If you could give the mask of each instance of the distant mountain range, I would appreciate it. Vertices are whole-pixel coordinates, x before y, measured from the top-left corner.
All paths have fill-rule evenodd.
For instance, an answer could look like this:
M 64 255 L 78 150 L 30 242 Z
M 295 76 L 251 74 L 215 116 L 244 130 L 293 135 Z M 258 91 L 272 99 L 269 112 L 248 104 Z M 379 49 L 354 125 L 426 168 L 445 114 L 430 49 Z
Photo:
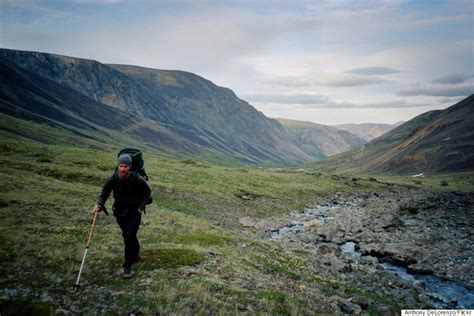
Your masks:
M 312 165 L 315 169 L 321 169 L 332 172 L 389 173 L 406 175 L 423 173 L 424 174 L 441 173 L 467 171 L 474 171 L 474 95 L 471 95 L 460 102 L 444 110 L 430 111 L 420 115 L 368 143 L 364 146 L 329 158 L 323 162 Z
M 364 145 L 366 141 L 352 133 L 330 126 L 308 122 L 285 119 L 277 119 L 284 127 L 290 136 L 291 140 L 306 152 L 309 153 L 318 160 Z
M 347 131 L 358 136 L 368 142 L 386 133 L 400 125 L 404 123 L 403 121 L 392 124 L 365 123 L 359 124 L 344 124 L 334 125 L 332 126 L 342 130 Z
M 0 135 L 6 140 L 27 139 L 45 143 L 116 148 L 129 146 L 152 149 L 173 157 L 194 157 L 213 162 L 237 164 L 284 164 L 307 163 L 337 154 L 312 167 L 336 173 L 350 171 L 376 173 L 394 173 L 401 174 L 463 171 L 474 169 L 474 145 L 472 124 L 474 111 L 473 96 L 445 110 L 427 112 L 395 128 L 382 136 L 377 135 L 394 126 L 381 124 L 368 124 L 332 127 L 313 123 L 281 119 L 277 120 L 268 118 L 245 101 L 241 100 L 229 89 L 217 86 L 208 80 L 189 72 L 151 69 L 134 66 L 102 64 L 96 61 L 44 53 L 0 49 Z M 365 139 L 377 137 L 364 146 Z M 351 129 L 353 133 L 341 129 Z

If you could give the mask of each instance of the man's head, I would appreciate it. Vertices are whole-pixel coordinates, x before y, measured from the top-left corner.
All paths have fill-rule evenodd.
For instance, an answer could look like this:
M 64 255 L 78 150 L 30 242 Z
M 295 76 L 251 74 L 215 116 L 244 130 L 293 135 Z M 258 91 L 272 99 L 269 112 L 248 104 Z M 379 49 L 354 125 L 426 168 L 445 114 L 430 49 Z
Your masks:
M 126 154 L 123 154 L 118 157 L 117 163 L 118 167 L 118 173 L 119 177 L 123 179 L 127 179 L 129 177 L 132 164 L 132 160 L 130 155 Z

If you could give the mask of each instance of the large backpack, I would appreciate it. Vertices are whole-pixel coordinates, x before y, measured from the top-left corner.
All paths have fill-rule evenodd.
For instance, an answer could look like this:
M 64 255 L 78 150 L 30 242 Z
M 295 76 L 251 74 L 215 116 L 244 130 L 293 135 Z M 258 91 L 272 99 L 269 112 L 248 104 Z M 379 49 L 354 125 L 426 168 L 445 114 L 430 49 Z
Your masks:
M 132 162 L 131 171 L 136 172 L 140 175 L 147 181 L 149 180 L 144 168 L 144 161 L 142 153 L 140 150 L 131 148 L 125 148 L 121 150 L 120 150 L 117 156 L 118 157 L 119 157 L 123 154 L 127 154 L 131 156 L 132 160 Z M 154 198 L 150 197 L 149 202 L 148 200 L 147 204 L 151 204 Z
M 144 168 L 144 162 L 143 158 L 142 153 L 140 150 L 131 148 L 127 148 L 120 150 L 120 151 L 117 156 L 118 157 L 119 157 L 123 154 L 127 154 L 131 156 L 132 160 L 131 172 L 132 171 L 136 172 L 139 174 L 147 181 L 149 180 Z

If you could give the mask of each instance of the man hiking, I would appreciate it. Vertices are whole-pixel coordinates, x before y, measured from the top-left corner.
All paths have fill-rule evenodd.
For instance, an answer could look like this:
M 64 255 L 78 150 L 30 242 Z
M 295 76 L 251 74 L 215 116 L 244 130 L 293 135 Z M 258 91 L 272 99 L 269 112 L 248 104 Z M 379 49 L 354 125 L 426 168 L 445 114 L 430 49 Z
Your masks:
M 113 208 L 113 213 L 121 229 L 125 246 L 125 250 L 122 277 L 128 279 L 133 276 L 132 269 L 132 265 L 140 260 L 139 254 L 140 246 L 137 238 L 137 234 L 141 221 L 141 216 L 145 209 L 145 206 L 149 200 L 151 195 L 151 190 L 144 178 L 136 172 L 131 172 L 132 162 L 132 157 L 128 154 L 123 154 L 118 157 L 117 168 L 113 175 L 109 177 L 104 185 L 101 193 L 98 198 L 96 205 L 93 208 L 93 212 L 100 212 L 103 208 L 112 190 L 113 192 L 114 201 Z

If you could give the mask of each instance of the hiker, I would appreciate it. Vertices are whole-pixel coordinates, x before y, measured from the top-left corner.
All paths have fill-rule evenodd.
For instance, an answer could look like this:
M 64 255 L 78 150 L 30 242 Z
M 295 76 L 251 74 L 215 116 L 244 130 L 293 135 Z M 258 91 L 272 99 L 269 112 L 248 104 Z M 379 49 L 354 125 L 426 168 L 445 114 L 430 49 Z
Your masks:
M 139 242 L 137 238 L 137 234 L 141 221 L 142 214 L 145 210 L 145 206 L 149 200 L 151 195 L 151 190 L 144 178 L 136 172 L 131 172 L 132 162 L 132 157 L 128 154 L 123 154 L 118 157 L 117 168 L 113 175 L 108 178 L 99 196 L 96 204 L 93 208 L 93 212 L 100 212 L 103 208 L 112 190 L 113 192 L 114 201 L 113 208 L 113 213 L 121 229 L 125 246 L 125 250 L 123 268 L 123 278 L 130 278 L 133 276 L 132 269 L 132 265 L 140 260 L 139 252 L 140 248 Z

